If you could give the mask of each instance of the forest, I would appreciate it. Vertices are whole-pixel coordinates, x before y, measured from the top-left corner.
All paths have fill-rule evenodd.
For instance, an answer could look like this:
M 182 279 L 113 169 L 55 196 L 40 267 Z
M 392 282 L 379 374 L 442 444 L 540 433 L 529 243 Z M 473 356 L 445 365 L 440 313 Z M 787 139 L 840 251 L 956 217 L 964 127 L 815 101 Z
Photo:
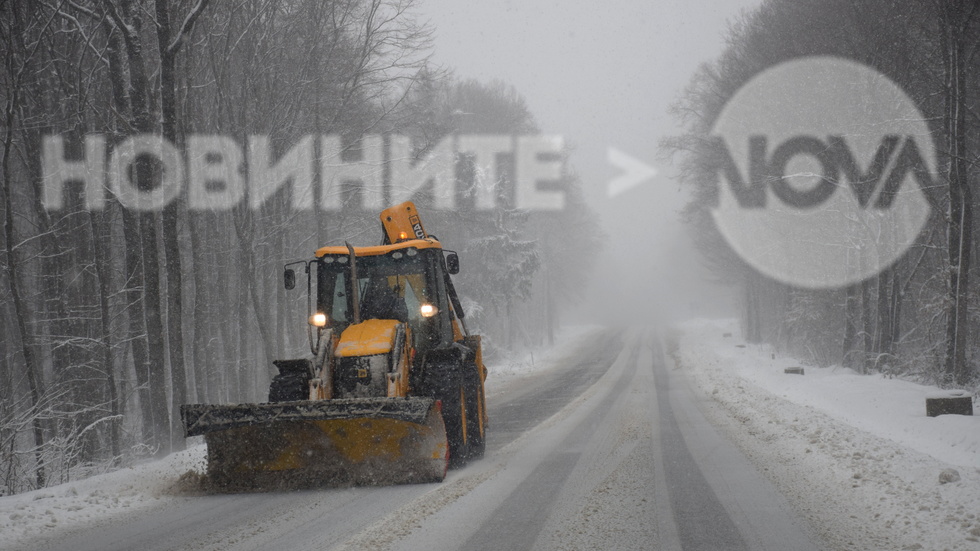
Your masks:
M 972 191 L 980 181 L 980 4 L 971 0 L 926 0 L 921 2 L 832 0 L 809 2 L 767 0 L 757 8 L 744 13 L 730 25 L 725 51 L 714 61 L 702 65 L 672 110 L 686 131 L 663 142 L 664 151 L 679 165 L 680 177 L 692 195 L 684 215 L 711 272 L 718 281 L 737 288 L 743 332 L 750 341 L 766 343 L 820 366 L 842 365 L 863 373 L 876 373 L 977 392 L 980 355 L 980 287 L 975 276 L 979 241 L 973 218 L 980 200 Z M 711 127 L 729 98 L 757 73 L 782 62 L 808 56 L 830 56 L 863 64 L 890 78 L 914 101 L 927 122 L 937 153 L 936 179 L 923 191 L 932 210 L 925 227 L 906 254 L 875 276 L 844 288 L 808 289 L 782 284 L 757 273 L 728 247 L 712 220 L 711 209 L 719 197 L 711 146 Z
M 102 208 L 89 208 L 80 185 L 68 185 L 58 208 L 46 208 L 42 149 L 57 135 L 66 163 L 92 158 L 85 137 L 101 135 L 110 148 L 135 135 L 161 136 L 184 152 L 190 136 L 225 136 L 243 148 L 249 136 L 264 135 L 278 157 L 306 136 L 339 136 L 345 163 L 359 160 L 362 137 L 395 134 L 411 138 L 411 157 L 417 161 L 450 134 L 536 135 L 543 133 L 519 92 L 505 83 L 462 80 L 430 61 L 432 28 L 419 20 L 413 0 L 0 0 L 0 106 L 0 189 L 2 232 L 0 271 L 0 494 L 23 492 L 110 470 L 185 447 L 178 411 L 181 403 L 264 402 L 276 359 L 302 356 L 306 347 L 306 296 L 283 289 L 282 266 L 329 244 L 376 245 L 382 240 L 378 212 L 361 209 L 357 185 L 345 185 L 333 200 L 340 208 L 293 210 L 288 192 L 276 193 L 258 208 L 190 209 L 182 195 L 157 212 L 128 209 L 106 188 Z M 414 194 L 428 230 L 461 256 L 462 271 L 457 282 L 471 331 L 483 333 L 490 361 L 555 338 L 564 307 L 580 300 L 596 255 L 576 255 L 575 251 L 600 249 L 603 235 L 581 192 L 582 183 L 567 163 L 560 182 L 566 193 L 565 209 L 549 213 L 516 209 L 505 184 L 513 178 L 514 155 L 502 154 L 499 174 L 482 170 L 469 156 L 457 159 L 457 202 L 454 210 L 436 210 L 432 190 Z M 151 159 L 137 158 L 126 172 L 136 189 L 154 189 L 164 176 Z M 500 191 L 495 209 L 476 209 L 476 192 L 490 184 Z

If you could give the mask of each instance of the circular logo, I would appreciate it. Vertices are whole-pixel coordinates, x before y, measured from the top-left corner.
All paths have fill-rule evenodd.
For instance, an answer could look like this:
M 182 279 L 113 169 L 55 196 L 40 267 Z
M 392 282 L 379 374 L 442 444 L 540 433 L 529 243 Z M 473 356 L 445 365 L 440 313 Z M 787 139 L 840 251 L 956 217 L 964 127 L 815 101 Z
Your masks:
M 828 57 L 808 57 L 777 65 L 755 76 L 728 101 L 712 128 L 712 147 L 719 187 L 719 203 L 712 213 L 717 226 L 732 248 L 756 270 L 783 283 L 806 288 L 835 288 L 851 285 L 879 273 L 900 258 L 918 237 L 931 212 L 923 190 L 935 180 L 936 155 L 927 124 L 913 101 L 891 80 L 869 67 L 847 60 Z

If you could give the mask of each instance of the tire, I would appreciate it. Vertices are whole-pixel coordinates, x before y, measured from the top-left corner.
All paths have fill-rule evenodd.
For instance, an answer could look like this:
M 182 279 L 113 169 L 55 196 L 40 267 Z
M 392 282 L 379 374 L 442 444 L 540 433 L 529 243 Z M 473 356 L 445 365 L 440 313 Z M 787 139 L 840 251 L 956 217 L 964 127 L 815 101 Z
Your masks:
M 485 406 L 485 398 L 477 366 L 473 364 L 466 364 L 463 379 L 466 401 L 466 411 L 468 446 L 468 459 L 478 459 L 483 457 L 485 452 L 485 426 L 483 422 L 483 413 Z
M 467 438 L 467 431 L 468 427 L 466 405 L 467 401 L 464 387 L 460 378 L 461 362 L 453 361 L 439 364 L 433 367 L 427 377 L 430 384 L 430 394 L 437 400 L 441 401 L 441 409 L 446 432 L 449 454 L 449 468 L 455 468 L 464 465 L 470 454 Z
M 305 373 L 291 372 L 287 372 L 275 376 L 270 385 L 269 397 L 268 401 L 272 403 L 305 400 L 308 399 L 309 395 L 308 379 Z

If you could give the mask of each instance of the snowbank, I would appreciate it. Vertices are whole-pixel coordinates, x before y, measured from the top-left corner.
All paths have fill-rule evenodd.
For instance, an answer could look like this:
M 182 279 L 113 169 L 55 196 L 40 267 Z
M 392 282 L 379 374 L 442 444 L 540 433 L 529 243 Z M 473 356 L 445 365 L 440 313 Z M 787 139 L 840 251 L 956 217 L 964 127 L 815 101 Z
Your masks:
M 203 472 L 206 452 L 204 445 L 200 444 L 170 455 L 162 460 L 153 461 L 75 482 L 71 482 L 34 491 L 0 498 L 0 549 L 17 549 L 19 541 L 25 536 L 35 537 L 40 534 L 49 533 L 87 523 L 96 523 L 101 519 L 134 511 L 149 506 L 170 494 L 176 492 L 182 476 L 192 470 Z
M 695 320 L 678 325 L 682 333 L 680 345 L 691 362 L 723 365 L 733 373 L 778 396 L 798 404 L 809 406 L 854 427 L 929 455 L 941 461 L 958 466 L 980 468 L 980 416 L 943 415 L 936 417 L 926 417 L 925 397 L 944 393 L 939 388 L 886 377 L 879 374 L 862 375 L 841 366 L 825 368 L 806 366 L 796 359 L 775 354 L 769 346 L 744 344 L 736 320 Z M 804 376 L 786 375 L 784 368 L 804 366 Z
M 925 398 L 940 389 L 874 375 L 863 376 L 842 368 L 815 368 L 775 353 L 767 346 L 745 345 L 735 322 L 698 320 L 677 325 L 668 341 L 672 359 L 686 372 L 702 397 L 705 414 L 726 431 L 747 456 L 765 473 L 834 550 L 980 550 L 980 416 L 925 416 Z M 804 375 L 784 373 L 785 367 L 804 367 Z
M 602 329 L 599 325 L 576 325 L 561 328 L 555 339 L 554 347 L 528 351 L 512 358 L 504 358 L 488 366 L 488 376 L 486 382 L 488 395 L 502 383 L 537 372 L 543 371 L 559 366 L 555 363 L 564 357 L 562 353 L 568 345 Z

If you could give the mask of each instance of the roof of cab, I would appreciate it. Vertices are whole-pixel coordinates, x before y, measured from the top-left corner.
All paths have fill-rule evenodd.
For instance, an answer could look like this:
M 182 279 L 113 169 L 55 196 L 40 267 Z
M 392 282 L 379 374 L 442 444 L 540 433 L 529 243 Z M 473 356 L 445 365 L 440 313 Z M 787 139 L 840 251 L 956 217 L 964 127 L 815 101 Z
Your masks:
M 440 242 L 431 238 L 425 239 L 415 239 L 403 241 L 394 244 L 374 246 L 355 246 L 354 251 L 356 256 L 373 256 L 386 254 L 393 251 L 405 249 L 413 247 L 417 249 L 428 249 L 433 248 L 438 249 L 442 248 Z M 320 258 L 326 255 L 340 254 L 347 255 L 349 252 L 346 246 L 327 246 L 315 250 L 315 257 Z

